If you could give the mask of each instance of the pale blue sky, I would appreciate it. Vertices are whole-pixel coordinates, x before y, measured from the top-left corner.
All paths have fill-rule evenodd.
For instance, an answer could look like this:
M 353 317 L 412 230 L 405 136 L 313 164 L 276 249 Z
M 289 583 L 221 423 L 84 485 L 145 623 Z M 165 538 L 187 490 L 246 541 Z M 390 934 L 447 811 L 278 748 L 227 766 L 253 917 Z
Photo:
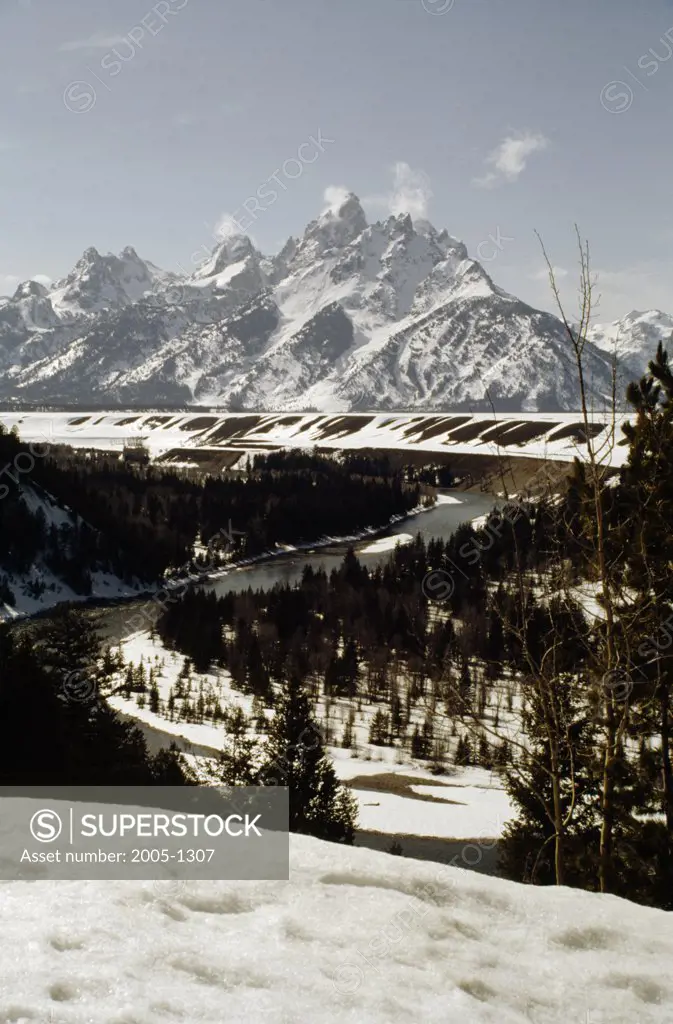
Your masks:
M 0 0 L 2 107 L 0 111 L 0 293 L 30 275 L 64 276 L 88 245 L 117 252 L 127 245 L 167 269 L 190 268 L 191 253 L 214 244 L 213 229 L 226 213 L 245 218 L 241 205 L 277 172 L 279 198 L 258 211 L 250 232 L 261 249 L 272 253 L 324 208 L 326 190 L 350 189 L 360 196 L 371 219 L 408 207 L 462 239 L 499 284 L 537 306 L 551 306 L 534 229 L 541 233 L 566 286 L 576 279 L 573 222 L 590 238 L 603 297 L 599 321 L 653 306 L 673 311 L 673 226 L 672 177 L 673 45 L 673 3 L 664 0 L 159 0 Z M 310 148 L 321 130 L 324 153 Z

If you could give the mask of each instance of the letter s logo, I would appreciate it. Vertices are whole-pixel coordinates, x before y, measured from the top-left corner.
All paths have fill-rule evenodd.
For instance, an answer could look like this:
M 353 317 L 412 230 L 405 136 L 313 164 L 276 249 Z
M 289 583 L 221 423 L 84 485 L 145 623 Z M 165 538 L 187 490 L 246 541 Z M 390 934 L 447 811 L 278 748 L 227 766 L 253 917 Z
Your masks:
M 62 822 L 60 816 L 55 812 L 49 809 L 42 809 L 34 814 L 30 822 L 30 831 L 33 837 L 39 842 L 46 843 L 55 841 L 60 835 L 62 831 Z

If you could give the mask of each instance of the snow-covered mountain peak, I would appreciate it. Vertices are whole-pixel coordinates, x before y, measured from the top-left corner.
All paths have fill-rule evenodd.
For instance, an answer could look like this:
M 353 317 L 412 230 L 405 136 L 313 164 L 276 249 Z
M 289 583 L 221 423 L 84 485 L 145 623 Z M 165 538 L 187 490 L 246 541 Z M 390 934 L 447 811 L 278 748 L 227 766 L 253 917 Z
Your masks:
M 468 251 L 465 243 L 449 234 L 447 230 L 443 229 L 437 236 L 437 244 L 441 246 L 447 254 L 452 254 L 458 258 L 463 259 L 468 259 Z
M 102 256 L 94 246 L 87 248 L 69 275 L 56 283 L 50 294 L 54 308 L 71 313 L 97 313 L 110 308 L 121 308 L 137 301 L 154 288 L 158 277 L 165 277 L 141 259 L 133 248 L 128 246 L 117 256 L 111 253 Z
M 19 284 L 12 297 L 13 302 L 28 298 L 45 298 L 48 294 L 48 289 L 40 283 L 34 280 L 30 279 Z
M 87 249 L 69 275 L 49 290 L 30 281 L 0 303 L 0 395 L 53 402 L 101 396 L 107 401 L 144 404 L 193 402 L 245 409 L 449 409 L 490 407 L 486 389 L 498 408 L 545 411 L 578 408 L 577 383 L 565 357 L 565 332 L 556 317 L 533 309 L 497 286 L 479 261 L 469 257 L 465 244 L 425 219 L 399 213 L 369 224 L 357 195 L 336 193 L 336 200 L 274 256 L 264 257 L 245 234 L 223 238 L 194 273 L 180 275 L 159 270 L 128 246 L 117 256 Z M 641 375 L 660 340 L 673 334 L 673 317 L 660 311 L 631 311 L 622 321 L 594 328 L 585 356 L 597 404 L 611 388 L 610 350 L 617 338 L 626 355 L 627 378 Z
M 4 308 L 8 315 L 6 321 L 4 315 L 1 319 L 18 333 L 19 341 L 23 339 L 42 331 L 58 327 L 60 322 L 50 300 L 48 289 L 43 285 L 33 280 L 27 280 L 18 286 L 12 298 Z M 0 337 L 4 333 L 0 322 Z
M 91 246 L 86 249 L 80 259 L 76 264 L 75 269 L 81 266 L 84 267 L 96 263 L 101 259 L 101 255 L 95 247 Z
M 384 228 L 386 232 L 408 237 L 412 236 L 414 232 L 414 224 L 411 217 L 407 212 L 402 214 L 392 215 L 384 222 Z
M 320 256 L 326 252 L 345 248 L 367 229 L 366 216 L 358 198 L 350 192 L 340 204 L 325 211 L 308 225 L 298 248 L 296 258 L 305 263 Z
M 242 262 L 250 258 L 257 260 L 261 259 L 261 255 L 255 248 L 249 237 L 238 233 L 220 241 L 213 251 L 210 258 L 197 269 L 191 277 L 196 281 L 201 281 L 221 275 L 231 266 Z
M 413 218 L 408 214 L 402 214 L 397 216 L 393 216 L 385 223 L 404 222 L 405 230 L 409 231 L 407 224 L 411 226 L 415 234 L 425 237 L 443 251 L 446 255 L 451 254 L 458 256 L 462 259 L 467 258 L 468 254 L 467 249 L 464 243 L 450 234 L 445 228 L 438 230 L 427 218 Z
M 431 236 L 437 235 L 437 231 L 430 221 L 424 218 L 416 218 L 413 222 L 413 226 L 418 233 Z
M 210 297 L 218 301 L 223 300 L 229 310 L 255 296 L 261 296 L 267 285 L 267 273 L 272 272 L 272 262 L 265 259 L 255 247 L 249 237 L 244 235 L 235 235 L 224 239 L 218 244 L 207 261 L 195 271 L 185 283 L 185 291 L 191 298 Z
M 348 193 L 338 205 L 329 209 L 318 218 L 318 222 L 325 222 L 336 221 L 342 224 L 351 226 L 354 238 L 367 227 L 367 219 L 359 199 L 354 193 Z

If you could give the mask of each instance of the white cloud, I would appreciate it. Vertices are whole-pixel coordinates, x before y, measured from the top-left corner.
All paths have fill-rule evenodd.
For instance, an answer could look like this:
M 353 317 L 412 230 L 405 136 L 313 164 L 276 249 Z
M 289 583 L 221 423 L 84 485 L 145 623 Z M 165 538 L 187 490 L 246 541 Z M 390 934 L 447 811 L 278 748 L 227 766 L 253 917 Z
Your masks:
M 0 274 L 0 294 L 3 295 L 13 294 L 20 282 L 20 278 L 15 275 L 10 274 L 6 275 Z
M 240 224 L 232 214 L 224 213 L 219 219 L 214 230 L 214 236 L 219 241 L 223 241 L 227 239 L 241 234 L 242 232 Z
M 412 168 L 407 162 L 399 161 L 392 166 L 393 180 L 393 188 L 387 193 L 366 197 L 363 202 L 374 207 L 385 208 L 391 215 L 409 214 L 414 219 L 425 219 L 428 214 L 428 208 L 433 195 L 430 179 L 424 171 Z
M 394 190 L 390 196 L 389 205 L 390 212 L 394 215 L 409 213 L 413 218 L 423 218 L 427 216 L 429 203 L 433 196 L 429 178 L 423 171 L 412 169 L 408 163 L 400 161 L 394 165 Z
M 0 295 L 13 295 L 16 289 L 21 282 L 26 279 L 13 274 L 0 274 Z M 52 278 L 47 275 L 41 274 L 35 274 L 30 277 L 30 280 L 34 280 L 48 288 L 52 285 Z
M 513 135 L 507 137 L 487 156 L 485 163 L 494 169 L 473 180 L 473 184 L 482 187 L 491 187 L 503 181 L 511 182 L 517 180 L 526 167 L 529 157 L 535 153 L 545 149 L 549 145 L 549 141 L 544 135 L 525 132 L 517 136 Z
M 249 222 L 246 222 L 247 214 L 243 213 L 236 216 L 225 211 L 219 218 L 212 232 L 217 245 L 239 236 L 247 236 L 254 246 L 258 245 L 256 237 L 249 229 Z
M 113 48 L 118 44 L 124 42 L 126 37 L 117 35 L 106 35 L 103 33 L 94 33 L 90 37 L 83 39 L 69 41 L 62 44 L 59 48 L 60 52 L 101 49 L 108 50 Z
M 324 190 L 323 198 L 326 205 L 321 213 L 337 212 L 350 194 L 350 190 L 343 186 L 329 186 Z

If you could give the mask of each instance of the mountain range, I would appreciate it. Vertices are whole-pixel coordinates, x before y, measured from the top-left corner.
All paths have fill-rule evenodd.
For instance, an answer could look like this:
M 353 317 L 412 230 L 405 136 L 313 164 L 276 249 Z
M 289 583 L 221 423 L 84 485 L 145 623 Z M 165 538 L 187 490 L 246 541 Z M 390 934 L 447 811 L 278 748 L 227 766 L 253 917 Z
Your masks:
M 278 254 L 265 257 L 244 234 L 224 238 L 191 274 L 163 271 L 128 247 L 117 256 L 88 248 L 69 275 L 49 288 L 33 280 L 21 283 L 12 297 L 0 298 L 0 399 L 6 403 L 211 406 L 234 410 L 451 410 L 552 411 L 577 409 L 579 398 L 572 358 L 561 321 L 501 290 L 458 239 L 404 213 L 369 225 L 357 196 L 351 195 L 310 223 L 301 238 L 290 238 Z M 610 353 L 616 344 L 623 354 L 625 379 L 641 374 L 658 341 L 673 332 L 673 315 L 653 311 L 631 314 L 613 324 L 593 327 L 584 356 L 593 404 L 603 405 L 610 392 Z

